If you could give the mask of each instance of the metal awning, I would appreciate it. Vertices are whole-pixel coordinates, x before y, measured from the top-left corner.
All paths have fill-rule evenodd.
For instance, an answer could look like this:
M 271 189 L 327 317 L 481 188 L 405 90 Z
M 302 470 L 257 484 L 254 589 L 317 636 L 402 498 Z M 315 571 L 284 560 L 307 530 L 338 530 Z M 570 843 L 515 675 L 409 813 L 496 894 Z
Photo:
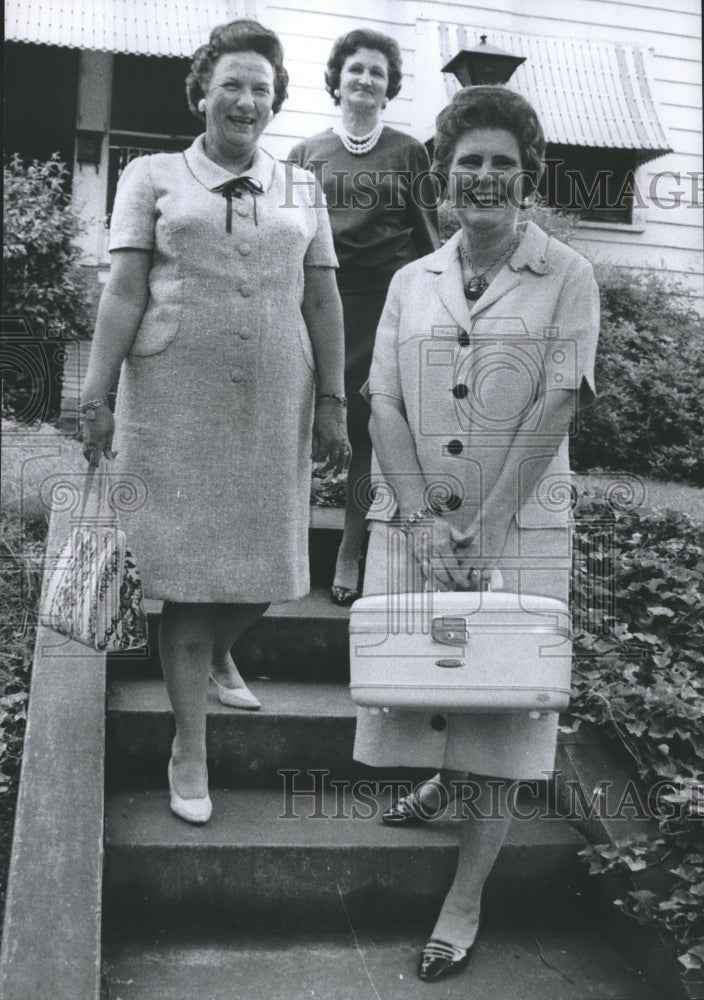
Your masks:
M 485 26 L 474 28 L 444 22 L 418 21 L 418 38 L 415 73 L 416 119 L 414 131 L 419 138 L 427 139 L 433 135 L 435 115 L 461 86 L 453 75 L 441 73 L 441 69 L 458 51 L 476 45 L 483 33 L 493 45 L 514 55 L 524 56 L 526 60 L 514 73 L 507 86 L 527 98 L 540 116 L 548 142 L 563 145 L 635 150 L 639 164 L 673 151 L 654 98 L 651 52 L 635 47 L 612 43 L 597 43 L 574 39 L 496 32 Z
M 179 57 L 190 57 L 198 46 L 206 42 L 213 27 L 238 17 L 251 16 L 250 3 L 246 0 L 50 0 L 5 0 L 5 38 L 10 41 L 122 53 Z

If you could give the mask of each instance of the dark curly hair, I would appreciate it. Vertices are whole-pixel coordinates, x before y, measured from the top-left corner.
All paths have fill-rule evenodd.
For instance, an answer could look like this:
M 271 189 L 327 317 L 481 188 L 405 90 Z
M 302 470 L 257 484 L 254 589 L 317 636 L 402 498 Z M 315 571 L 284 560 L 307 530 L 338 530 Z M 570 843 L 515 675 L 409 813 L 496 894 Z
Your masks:
M 502 86 L 482 86 L 466 87 L 456 93 L 451 102 L 437 115 L 433 167 L 445 191 L 448 184 L 450 167 L 458 139 L 469 130 L 476 128 L 504 129 L 514 136 L 520 151 L 521 165 L 524 172 L 522 196 L 526 198 L 535 192 L 544 169 L 545 138 L 541 124 L 536 112 L 527 100 L 517 93 Z
M 275 93 L 272 109 L 274 113 L 278 112 L 287 96 L 288 74 L 283 64 L 283 47 L 277 35 L 254 20 L 242 19 L 215 27 L 211 32 L 209 42 L 198 48 L 194 54 L 190 72 L 186 80 L 186 90 L 189 110 L 203 121 L 205 115 L 197 109 L 198 102 L 204 96 L 216 63 L 223 54 L 241 52 L 256 52 L 268 60 L 274 71 L 274 89 Z
M 394 39 L 379 32 L 368 29 L 356 29 L 336 39 L 327 62 L 325 73 L 325 85 L 336 106 L 340 104 L 340 98 L 335 95 L 335 90 L 339 89 L 341 71 L 346 59 L 362 48 L 366 48 L 381 52 L 386 57 L 388 64 L 388 83 L 386 96 L 390 101 L 400 92 L 402 76 L 402 58 L 399 45 Z

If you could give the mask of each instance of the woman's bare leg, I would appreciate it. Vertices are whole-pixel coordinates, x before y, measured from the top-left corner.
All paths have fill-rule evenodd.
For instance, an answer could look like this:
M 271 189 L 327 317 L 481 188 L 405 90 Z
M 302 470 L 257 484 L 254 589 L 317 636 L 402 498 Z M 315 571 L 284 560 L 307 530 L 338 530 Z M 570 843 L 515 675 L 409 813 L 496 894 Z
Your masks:
M 474 942 L 478 928 L 482 889 L 508 832 L 511 818 L 507 806 L 509 782 L 478 776 L 470 776 L 472 787 L 463 811 L 469 813 L 460 820 L 460 839 L 458 863 L 453 883 L 446 897 L 431 938 L 462 948 L 469 948 Z
M 227 639 L 234 635 L 230 644 L 254 621 L 260 616 L 265 605 L 231 605 L 187 604 L 166 601 L 162 610 L 159 641 L 162 666 L 177 731 L 172 746 L 172 764 L 175 791 L 184 799 L 201 798 L 207 794 L 206 739 L 206 704 L 209 674 L 212 668 L 214 650 L 223 648 L 223 616 L 228 620 Z
M 217 682 L 226 687 L 234 689 L 246 687 L 246 683 L 241 676 L 231 656 L 231 648 L 243 632 L 262 617 L 269 606 L 269 603 L 245 605 L 216 605 L 216 625 L 211 660 L 211 672 Z
M 367 482 L 371 466 L 371 442 L 355 442 L 347 480 L 347 496 L 343 534 L 338 552 L 333 585 L 352 591 L 358 588 L 359 562 L 367 530 L 367 523 L 366 519 L 368 494 Z

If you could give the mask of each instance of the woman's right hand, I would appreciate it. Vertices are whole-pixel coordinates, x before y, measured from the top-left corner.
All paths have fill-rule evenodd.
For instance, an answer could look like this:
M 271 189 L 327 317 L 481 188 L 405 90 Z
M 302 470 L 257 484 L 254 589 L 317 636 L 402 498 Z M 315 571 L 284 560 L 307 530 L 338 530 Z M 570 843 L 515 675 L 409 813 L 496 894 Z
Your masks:
M 80 416 L 80 430 L 84 456 L 91 466 L 98 467 L 102 456 L 109 460 L 115 457 L 116 453 L 112 451 L 112 444 L 114 432 L 114 417 L 108 405 L 104 404 L 89 410 Z
M 440 517 L 435 517 L 431 525 L 419 523 L 410 527 L 407 533 L 412 540 L 413 555 L 431 590 L 451 591 L 467 588 L 467 565 L 458 549 L 455 537 L 449 522 Z

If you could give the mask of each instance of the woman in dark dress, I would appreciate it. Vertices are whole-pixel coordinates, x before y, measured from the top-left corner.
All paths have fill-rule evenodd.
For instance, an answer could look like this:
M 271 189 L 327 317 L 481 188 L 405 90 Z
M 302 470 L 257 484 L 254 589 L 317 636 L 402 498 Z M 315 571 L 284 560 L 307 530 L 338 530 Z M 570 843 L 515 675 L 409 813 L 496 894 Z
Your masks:
M 399 268 L 437 248 L 438 240 L 434 193 L 428 176 L 429 160 L 425 147 L 410 136 L 384 125 L 379 116 L 390 100 L 399 93 L 401 85 L 401 52 L 393 38 L 361 28 L 338 38 L 332 48 L 325 76 L 326 89 L 341 112 L 341 123 L 295 145 L 288 158 L 316 175 L 325 192 L 339 266 L 337 281 L 343 305 L 345 334 L 345 388 L 348 401 L 348 431 L 354 455 L 349 470 L 344 532 L 338 555 L 331 596 L 334 603 L 349 605 L 359 594 L 359 561 L 365 536 L 371 449 L 368 431 L 369 406 L 359 393 L 368 376 L 376 329 L 391 278 Z

